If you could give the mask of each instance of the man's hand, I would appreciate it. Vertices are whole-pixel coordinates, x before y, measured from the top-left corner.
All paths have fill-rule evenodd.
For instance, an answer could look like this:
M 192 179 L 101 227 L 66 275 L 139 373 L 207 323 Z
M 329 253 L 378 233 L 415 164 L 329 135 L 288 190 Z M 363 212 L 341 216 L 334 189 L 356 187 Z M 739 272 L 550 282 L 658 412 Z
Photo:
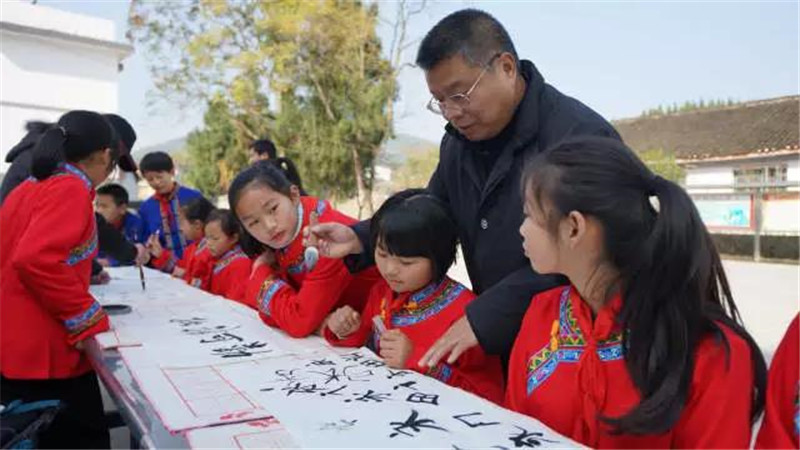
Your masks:
M 449 355 L 446 362 L 452 365 L 462 353 L 468 349 L 478 345 L 478 341 L 465 315 L 451 326 L 428 350 L 418 363 L 421 368 L 434 367 L 439 363 L 442 358 Z
M 363 248 L 355 232 L 348 226 L 339 223 L 329 222 L 318 224 L 313 224 L 303 229 L 303 244 L 306 248 L 312 246 L 317 247 L 321 255 L 329 258 L 340 259 L 350 254 L 358 254 L 362 252 Z

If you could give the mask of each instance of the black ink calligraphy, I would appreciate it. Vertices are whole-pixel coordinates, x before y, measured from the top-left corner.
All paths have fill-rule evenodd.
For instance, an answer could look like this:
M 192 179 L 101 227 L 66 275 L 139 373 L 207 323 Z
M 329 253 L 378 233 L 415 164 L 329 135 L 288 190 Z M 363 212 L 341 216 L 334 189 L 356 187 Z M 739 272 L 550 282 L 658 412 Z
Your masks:
M 448 431 L 448 430 L 437 425 L 433 419 L 423 419 L 419 417 L 419 413 L 415 410 L 412 409 L 412 412 L 408 418 L 403 422 L 390 422 L 390 426 L 393 428 L 394 432 L 389 435 L 391 439 L 401 434 L 407 436 L 413 437 L 415 435 L 407 430 L 410 430 L 416 433 L 420 433 L 424 427 L 424 429 L 430 429 L 442 431 Z
M 515 425 L 515 427 L 521 431 L 518 434 L 510 436 L 509 439 L 514 444 L 515 448 L 532 448 L 541 446 L 543 442 L 553 443 L 554 441 L 548 440 L 543 438 L 543 433 L 539 432 L 530 432 L 519 426 Z
M 470 417 L 484 415 L 480 412 L 474 412 L 470 413 L 461 414 L 453 416 L 453 418 L 463 423 L 471 428 L 476 428 L 486 426 L 499 425 L 501 422 L 489 422 L 471 421 L 467 419 Z
M 438 400 L 439 396 L 435 394 L 427 394 L 416 392 L 411 393 L 407 399 L 408 402 L 412 403 L 429 404 L 438 406 Z

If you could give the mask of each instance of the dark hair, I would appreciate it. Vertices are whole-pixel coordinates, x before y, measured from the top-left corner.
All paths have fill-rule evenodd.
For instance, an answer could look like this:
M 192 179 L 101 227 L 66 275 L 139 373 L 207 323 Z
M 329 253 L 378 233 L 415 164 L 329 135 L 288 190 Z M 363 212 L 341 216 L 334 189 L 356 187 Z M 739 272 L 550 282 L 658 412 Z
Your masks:
M 106 184 L 100 187 L 96 190 L 97 195 L 107 195 L 112 197 L 114 202 L 118 206 L 120 206 L 129 204 L 129 196 L 127 190 L 123 186 L 113 183 L 109 183 L 111 184 Z
M 455 260 L 458 239 L 455 225 L 446 208 L 439 200 L 424 189 L 408 189 L 397 193 L 386 200 L 370 220 L 370 242 L 373 249 L 377 249 L 379 243 L 392 255 L 404 257 L 425 257 L 433 262 L 434 281 L 441 280 Z
M 118 163 L 119 168 L 123 171 L 135 174 L 137 166 L 131 155 L 132 149 L 137 137 L 135 131 L 129 122 L 120 116 L 115 114 L 104 114 L 103 116 L 107 119 L 112 126 L 114 133 L 114 142 L 118 147 L 120 155 Z
M 112 126 L 98 113 L 87 111 L 77 110 L 68 112 L 61 116 L 56 124 L 47 130 L 38 141 L 33 151 L 31 173 L 36 179 L 43 180 L 52 175 L 63 161 L 74 163 L 85 159 L 96 152 L 111 149 L 111 163 L 115 164 L 118 156 L 112 147 Z
M 256 140 L 252 142 L 251 147 L 256 154 L 261 155 L 268 154 L 270 159 L 275 159 L 277 156 L 277 150 L 274 144 L 270 139 L 264 138 L 265 139 Z
M 606 256 L 619 272 L 623 303 L 617 320 L 623 331 L 623 349 L 628 372 L 641 397 L 640 403 L 623 416 L 603 419 L 621 432 L 637 434 L 655 434 L 664 432 L 674 426 L 688 400 L 695 363 L 695 352 L 701 340 L 711 334 L 724 343 L 726 353 L 731 350 L 719 324 L 724 324 L 745 340 L 750 347 L 754 379 L 752 418 L 754 422 L 763 409 L 766 367 L 758 346 L 742 326 L 718 253 L 690 197 L 680 186 L 653 174 L 628 147 L 615 139 L 587 137 L 566 141 L 530 161 L 522 175 L 522 189 L 543 213 L 548 228 L 554 233 L 560 220 L 574 210 L 591 217 L 602 223 Z M 658 212 L 650 203 L 650 196 L 658 197 Z
M 205 223 L 207 225 L 215 221 L 220 222 L 220 226 L 225 235 L 229 237 L 234 235 L 241 236 L 241 231 L 239 223 L 231 210 L 227 209 L 214 209 L 208 216 Z
M 426 35 L 421 43 L 417 54 L 416 63 L 419 67 L 426 71 L 430 70 L 442 61 L 460 54 L 466 62 L 474 66 L 484 66 L 494 55 L 505 52 L 511 54 L 515 61 L 519 61 L 514 45 L 509 35 L 501 23 L 491 15 L 483 11 L 475 9 L 465 9 L 450 14 L 436 24 Z
M 228 196 L 230 208 L 235 211 L 242 190 L 252 184 L 265 186 L 286 196 L 290 196 L 292 183 L 280 168 L 268 160 L 264 161 L 258 161 L 242 171 L 236 176 L 230 185 L 228 191 Z
M 55 125 L 55 123 L 35 120 L 26 122 L 25 127 L 26 132 L 36 133 L 38 134 L 42 134 Z
M 243 190 L 252 186 L 265 186 L 288 197 L 291 193 L 291 188 L 293 184 L 282 170 L 270 160 L 265 160 L 256 162 L 239 173 L 231 183 L 228 190 L 228 199 L 231 210 L 235 212 Z M 255 257 L 261 254 L 268 248 L 249 233 L 239 219 L 238 215 L 234 214 L 241 227 L 240 240 L 240 246 L 248 256 Z
M 307 195 L 302 186 L 302 181 L 294 163 L 288 157 L 279 157 L 277 158 L 266 160 L 271 164 L 272 164 L 281 170 L 287 179 L 299 189 L 301 195 Z
M 277 157 L 277 150 L 272 140 L 266 139 L 257 140 L 252 143 L 251 147 L 256 154 L 261 155 L 267 154 L 269 157 L 268 161 L 282 170 L 289 181 L 296 185 L 303 195 L 306 195 L 302 186 L 302 182 L 299 174 L 293 161 L 287 157 Z
M 174 170 L 174 163 L 170 155 L 165 152 L 159 151 L 146 153 L 139 163 L 141 173 L 143 174 L 147 172 L 170 172 Z
M 196 221 L 200 221 L 205 224 L 209 216 L 215 209 L 214 205 L 204 197 L 201 196 L 191 200 L 184 205 L 181 205 L 181 212 L 186 219 L 191 222 Z

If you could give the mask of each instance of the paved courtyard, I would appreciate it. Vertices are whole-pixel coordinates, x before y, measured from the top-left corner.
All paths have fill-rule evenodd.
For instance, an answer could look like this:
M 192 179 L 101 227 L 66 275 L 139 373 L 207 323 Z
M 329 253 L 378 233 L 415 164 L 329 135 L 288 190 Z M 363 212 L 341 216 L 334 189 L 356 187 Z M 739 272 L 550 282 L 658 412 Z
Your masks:
M 769 360 L 789 324 L 800 308 L 800 266 L 789 264 L 757 263 L 748 261 L 724 260 L 723 262 L 731 287 L 732 293 L 746 327 L 756 340 L 767 358 Z M 449 273 L 451 277 L 469 286 L 469 281 L 464 263 L 459 254 L 457 264 L 452 267 Z

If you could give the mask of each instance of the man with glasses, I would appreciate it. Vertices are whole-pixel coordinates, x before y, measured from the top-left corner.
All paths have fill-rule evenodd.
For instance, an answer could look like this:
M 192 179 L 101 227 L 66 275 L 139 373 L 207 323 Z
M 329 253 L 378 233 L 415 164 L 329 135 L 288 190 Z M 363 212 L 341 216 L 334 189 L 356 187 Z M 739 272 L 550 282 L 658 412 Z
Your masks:
M 509 34 L 493 16 L 481 11 L 467 8 L 447 16 L 431 29 L 421 43 L 416 62 L 424 71 L 432 97 L 427 106 L 430 111 L 445 117 L 448 122 L 440 147 L 440 160 L 427 188 L 447 204 L 458 227 L 462 249 L 473 289 L 479 295 L 467 308 L 466 315 L 452 326 L 419 362 L 435 367 L 445 356 L 450 364 L 466 349 L 478 344 L 487 352 L 507 359 L 532 295 L 567 282 L 562 276 L 535 274 L 523 253 L 519 228 L 523 220 L 522 201 L 520 194 L 520 174 L 526 160 L 564 139 L 581 134 L 619 138 L 613 127 L 593 110 L 548 85 L 531 61 L 519 60 Z M 368 244 L 368 221 L 351 228 L 329 224 L 316 225 L 306 234 L 310 245 L 319 245 L 323 256 L 340 257 L 353 253 L 348 262 L 352 271 L 372 262 L 372 250 Z

